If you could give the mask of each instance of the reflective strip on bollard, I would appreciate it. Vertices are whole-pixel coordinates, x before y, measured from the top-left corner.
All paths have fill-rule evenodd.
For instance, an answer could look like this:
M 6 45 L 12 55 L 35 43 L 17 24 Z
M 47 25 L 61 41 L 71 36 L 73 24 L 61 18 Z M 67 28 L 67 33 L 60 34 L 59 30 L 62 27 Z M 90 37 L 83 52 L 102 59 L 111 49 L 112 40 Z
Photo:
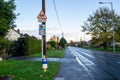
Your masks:
M 42 67 L 43 69 L 46 68 L 44 69 L 48 68 L 47 64 L 47 60 L 48 59 L 44 58 L 42 60 Z

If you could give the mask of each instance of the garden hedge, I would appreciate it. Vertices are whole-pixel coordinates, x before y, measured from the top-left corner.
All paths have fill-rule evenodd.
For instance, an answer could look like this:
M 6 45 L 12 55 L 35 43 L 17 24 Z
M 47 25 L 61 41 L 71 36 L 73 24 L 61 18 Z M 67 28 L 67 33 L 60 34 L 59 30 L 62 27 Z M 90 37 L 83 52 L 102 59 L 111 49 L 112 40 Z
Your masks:
M 18 41 L 21 45 L 22 46 L 21 51 L 22 49 L 22 54 L 24 55 L 28 55 L 41 52 L 41 40 L 36 39 L 32 38 L 19 38 Z

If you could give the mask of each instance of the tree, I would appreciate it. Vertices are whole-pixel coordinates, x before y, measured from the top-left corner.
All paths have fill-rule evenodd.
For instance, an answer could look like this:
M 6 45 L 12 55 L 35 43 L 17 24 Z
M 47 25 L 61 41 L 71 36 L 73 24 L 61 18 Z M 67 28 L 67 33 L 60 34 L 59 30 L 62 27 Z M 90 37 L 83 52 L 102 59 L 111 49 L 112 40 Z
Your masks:
M 49 39 L 48 44 L 50 44 L 51 47 L 56 48 L 58 47 L 59 37 L 58 37 L 54 35 L 52 37 L 51 35 L 50 41 Z
M 0 37 L 6 36 L 5 35 L 10 27 L 12 28 L 15 27 L 14 22 L 14 21 L 16 18 L 16 16 L 14 12 L 12 11 L 14 11 L 16 6 L 14 4 L 14 0 L 4 1 L 5 0 L 0 0 Z
M 49 43 L 48 44 L 52 45 L 51 46 L 51 47 L 56 48 L 56 41 L 52 40 L 47 42 Z
M 15 27 L 14 22 L 14 21 L 16 18 L 16 16 L 14 12 L 12 11 L 14 11 L 16 6 L 14 4 L 14 0 L 4 1 L 6 0 L 0 0 L 0 56 L 4 57 L 3 58 L 7 57 L 6 54 L 6 50 L 9 46 L 10 42 L 9 44 L 9 41 L 5 40 L 4 37 L 8 31 L 9 28 L 14 28 Z
M 65 38 L 62 37 L 60 40 L 60 43 L 59 43 L 62 47 L 63 48 L 64 48 L 67 42 L 65 39 Z
M 109 11 L 109 8 L 103 7 L 104 8 L 100 8 L 96 10 L 96 12 L 89 16 L 88 20 L 85 22 L 84 26 L 82 26 L 83 30 L 83 31 L 87 31 L 88 34 L 91 34 L 92 38 L 92 44 L 93 42 L 95 46 L 95 44 L 98 45 L 103 45 L 104 49 L 107 49 L 107 45 L 112 42 L 113 36 L 113 27 L 114 25 L 115 32 L 115 38 L 117 41 L 117 37 L 116 35 L 118 35 L 117 30 L 119 33 L 118 29 L 119 30 L 118 28 L 120 28 L 120 16 L 118 15 L 113 11 L 113 13 L 110 9 Z M 119 38 L 120 40 L 120 36 L 118 36 Z

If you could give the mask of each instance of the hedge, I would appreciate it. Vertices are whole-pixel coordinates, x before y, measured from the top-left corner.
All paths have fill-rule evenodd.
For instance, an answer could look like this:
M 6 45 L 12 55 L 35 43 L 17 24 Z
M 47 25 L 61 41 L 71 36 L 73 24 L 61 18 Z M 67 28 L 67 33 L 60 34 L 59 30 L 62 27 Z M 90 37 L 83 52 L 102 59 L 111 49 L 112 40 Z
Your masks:
M 41 40 L 39 40 L 32 38 L 19 38 L 18 41 L 22 46 L 22 50 L 21 48 L 22 52 L 23 55 L 28 55 L 41 52 Z

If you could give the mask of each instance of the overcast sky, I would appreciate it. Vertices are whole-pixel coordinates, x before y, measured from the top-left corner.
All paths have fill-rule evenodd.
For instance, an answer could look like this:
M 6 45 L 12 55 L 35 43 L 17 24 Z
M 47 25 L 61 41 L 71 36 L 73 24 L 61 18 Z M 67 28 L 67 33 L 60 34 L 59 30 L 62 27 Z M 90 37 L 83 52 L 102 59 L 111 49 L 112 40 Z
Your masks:
M 120 0 L 55 0 L 56 6 L 58 13 L 61 24 L 62 30 L 64 34 L 64 36 L 67 40 L 69 42 L 71 40 L 75 41 L 79 41 L 80 39 L 84 40 L 84 33 L 81 32 L 81 27 L 90 15 L 100 7 L 107 6 L 105 7 L 111 8 L 110 4 L 99 4 L 99 1 L 108 2 L 113 2 L 113 8 L 116 12 L 116 13 L 120 14 Z M 15 0 L 16 9 L 15 14 L 20 13 L 20 14 L 17 18 L 15 22 L 16 22 L 17 28 L 15 29 L 21 29 L 19 30 L 23 33 L 28 33 L 29 35 L 33 35 L 37 37 L 41 37 L 38 32 L 39 28 L 38 27 L 39 23 L 37 21 L 37 16 L 41 10 L 42 6 L 41 2 L 43 1 L 41 0 Z M 61 39 L 61 32 L 57 18 L 53 3 L 53 0 L 45 0 L 46 2 L 46 12 L 47 20 L 46 24 L 47 32 L 47 41 L 53 35 L 59 36 Z M 90 36 L 85 36 L 85 40 L 90 40 Z

